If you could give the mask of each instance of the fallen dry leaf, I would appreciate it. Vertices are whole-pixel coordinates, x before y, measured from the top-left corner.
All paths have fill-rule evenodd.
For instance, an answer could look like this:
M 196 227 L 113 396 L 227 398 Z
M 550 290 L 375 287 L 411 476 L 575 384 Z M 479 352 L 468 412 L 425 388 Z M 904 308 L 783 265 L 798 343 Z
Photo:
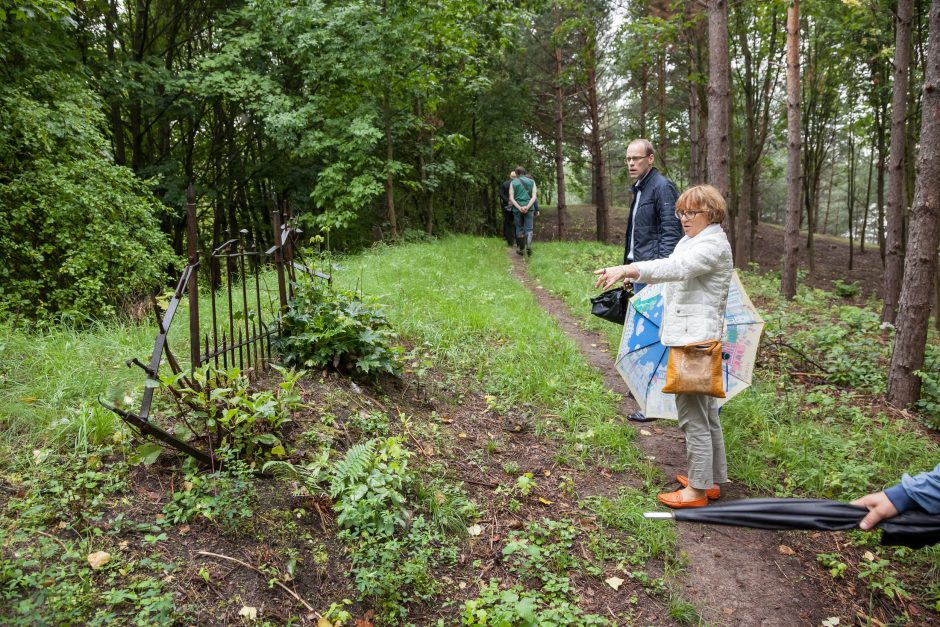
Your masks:
M 540 497 L 539 496 L 538 501 L 541 503 L 545 505 L 551 505 L 553 502 L 550 500 Z
M 321 616 L 317 621 L 316 625 L 318 626 L 316 627 L 333 627 L 333 623 L 327 619 Z
M 111 559 L 111 555 L 107 552 L 103 551 L 99 551 L 89 554 L 87 557 L 89 564 L 93 570 L 98 570 L 108 563 Z
M 246 618 L 250 620 L 257 620 L 257 608 L 250 606 L 243 606 L 239 612 L 239 615 Z
M 458 438 L 462 439 L 466 439 L 468 437 L 466 433 L 462 432 L 458 434 Z
M 651 432 L 645 429 L 640 429 L 640 434 L 644 436 L 651 436 L 652 434 Z
M 790 547 L 786 545 L 780 544 L 778 548 L 779 553 L 786 555 L 795 555 L 796 552 Z
M 611 577 L 604 580 L 613 590 L 618 590 L 620 586 L 624 583 L 624 580 L 618 577 Z

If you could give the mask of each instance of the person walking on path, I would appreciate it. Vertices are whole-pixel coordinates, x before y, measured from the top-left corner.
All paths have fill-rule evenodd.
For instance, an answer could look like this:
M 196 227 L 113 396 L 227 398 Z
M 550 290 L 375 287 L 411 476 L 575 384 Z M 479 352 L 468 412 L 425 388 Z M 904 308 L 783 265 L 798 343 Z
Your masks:
M 674 184 L 654 167 L 655 153 L 650 140 L 640 138 L 632 141 L 627 148 L 627 162 L 630 176 L 634 182 L 630 188 L 633 195 L 633 200 L 628 218 L 623 263 L 628 264 L 633 262 L 666 258 L 671 254 L 682 235 L 682 227 L 675 213 L 678 192 Z M 638 422 L 647 422 L 652 420 L 645 417 L 641 411 L 629 415 L 628 419 Z M 633 286 L 634 294 L 644 288 L 644 283 L 636 282 Z
M 537 198 L 537 188 L 534 180 L 526 175 L 525 167 L 520 166 L 515 169 L 516 178 L 510 184 L 510 201 L 513 215 L 518 255 L 532 254 L 532 241 L 535 211 L 533 207 Z
M 928 513 L 940 515 L 940 463 L 931 471 L 912 476 L 905 473 L 899 483 L 882 491 L 870 494 L 855 500 L 852 504 L 867 508 L 869 512 L 860 523 L 860 529 L 870 530 L 882 520 L 892 518 L 900 513 L 913 509 L 920 509 Z
M 509 246 L 513 246 L 514 242 L 514 233 L 515 229 L 512 208 L 510 201 L 510 189 L 512 182 L 517 176 L 515 171 L 511 171 L 508 179 L 500 185 L 499 194 L 503 211 L 503 236 Z
M 722 333 L 733 268 L 731 247 L 720 225 L 726 216 L 726 203 L 718 190 L 708 184 L 687 189 L 675 203 L 675 218 L 680 221 L 685 234 L 668 258 L 633 262 L 626 265 L 603 268 L 593 272 L 598 276 L 595 286 L 606 290 L 619 281 L 627 280 L 646 284 L 667 283 L 663 291 L 663 319 L 660 331 L 662 344 L 671 347 L 719 339 Z M 727 481 L 727 461 L 716 399 L 705 394 L 676 394 L 679 427 L 685 435 L 688 474 L 675 477 L 683 488 L 674 492 L 659 494 L 658 501 L 671 508 L 701 507 L 720 496 L 720 484 Z

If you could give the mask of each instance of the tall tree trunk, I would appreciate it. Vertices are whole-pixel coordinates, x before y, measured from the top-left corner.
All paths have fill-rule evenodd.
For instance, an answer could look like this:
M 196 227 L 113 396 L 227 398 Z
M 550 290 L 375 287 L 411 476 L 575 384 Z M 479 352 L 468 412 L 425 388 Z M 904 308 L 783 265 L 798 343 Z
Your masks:
M 891 121 L 891 136 L 888 179 L 888 199 L 885 247 L 884 304 L 881 320 L 893 324 L 897 315 L 904 261 L 903 240 L 904 215 L 907 203 L 904 197 L 905 121 L 907 110 L 907 96 L 911 57 L 911 25 L 913 17 L 913 0 L 898 0 L 896 19 L 896 43 L 893 72 L 894 76 Z
M 881 123 L 878 129 L 878 151 L 876 185 L 877 220 L 876 227 L 876 233 L 882 265 L 885 265 L 886 248 L 884 222 L 885 212 L 885 166 L 887 159 L 887 137 L 886 124 L 887 114 L 886 107 L 882 107 L 880 114 Z
M 121 103 L 119 98 L 115 96 L 109 103 L 109 107 L 115 163 L 124 166 L 126 162 L 126 153 L 123 121 L 121 113 Z M 111 68 L 117 68 L 115 47 L 117 16 L 116 0 L 109 0 L 108 9 L 105 15 L 105 26 L 107 34 L 107 57 Z
M 596 237 L 598 241 L 607 243 L 609 237 L 609 204 L 607 196 L 607 187 L 606 170 L 601 133 L 600 105 L 597 90 L 597 77 L 596 73 L 597 59 L 595 52 L 596 48 L 596 40 L 592 33 L 588 42 L 587 62 L 587 91 L 590 122 L 590 149 L 592 160 L 592 167 L 595 173 L 596 187 L 595 203 L 596 207 Z
M 728 6 L 726 0 L 708 0 L 707 6 L 709 30 L 709 74 L 708 97 L 708 182 L 719 190 L 727 202 L 729 198 L 730 160 L 729 115 L 730 93 L 728 27 Z
M 854 138 L 854 132 L 852 116 L 850 113 L 850 119 L 848 129 L 848 150 L 849 154 L 847 196 L 848 229 L 849 235 L 849 250 L 848 271 L 853 270 L 854 254 L 855 213 L 856 195 L 856 167 L 857 163 Z M 851 97 L 855 94 L 850 94 L 850 101 L 855 100 Z
M 392 165 L 394 158 L 394 148 L 391 124 L 392 122 L 392 117 L 389 88 L 387 86 L 383 95 L 383 107 L 384 129 L 386 144 L 386 176 L 384 184 L 386 200 L 386 207 L 387 217 L 390 227 L 390 237 L 394 240 L 398 240 L 398 233 L 394 197 L 394 179 L 392 169 Z
M 916 401 L 920 393 L 920 380 L 914 373 L 923 367 L 930 311 L 937 268 L 937 249 L 940 244 L 940 187 L 936 186 L 940 178 L 940 0 L 931 2 L 929 40 L 923 94 L 923 108 L 920 151 L 912 210 L 909 248 L 904 264 L 904 271 L 896 322 L 897 332 L 888 377 L 887 400 L 896 406 L 905 407 Z
M 830 164 L 830 176 L 828 184 L 826 210 L 825 210 L 823 227 L 820 233 L 824 234 L 828 234 L 828 228 L 831 205 L 833 184 L 834 178 L 835 164 Z
M 697 185 L 706 182 L 707 174 L 707 130 L 708 126 L 707 85 L 701 77 L 707 76 L 708 64 L 707 56 L 708 44 L 708 23 L 706 19 L 702 19 L 700 7 L 694 3 L 685 3 L 686 18 L 691 26 L 687 31 L 689 39 L 688 55 L 689 59 L 688 70 L 689 104 L 689 169 L 688 176 L 690 185 Z
M 648 91 L 649 75 L 648 64 L 643 64 L 640 73 L 640 108 L 638 116 L 638 125 L 639 137 L 646 138 L 647 134 L 646 119 L 648 111 Z
M 800 167 L 801 134 L 800 125 L 800 77 L 799 54 L 799 0 L 791 0 L 787 10 L 787 100 L 788 122 L 787 212 L 785 234 L 783 267 L 781 279 L 781 291 L 786 299 L 792 300 L 796 293 L 796 279 L 799 249 L 800 195 L 801 180 Z
M 865 250 L 866 233 L 871 199 L 870 195 L 872 183 L 872 177 L 874 166 L 874 157 L 876 148 L 875 143 L 874 139 L 869 158 L 869 163 L 866 189 L 865 202 L 859 240 L 859 250 L 860 254 L 864 254 Z
M 666 116 L 667 112 L 666 99 L 666 57 L 665 52 L 662 52 L 659 59 L 657 77 L 658 88 L 657 97 L 657 120 L 658 152 L 657 156 L 662 170 L 668 170 L 667 159 L 667 154 L 668 140 L 666 126 Z
M 145 161 L 143 151 L 143 120 L 141 94 L 138 89 L 142 79 L 140 71 L 135 71 L 133 75 L 135 84 L 130 101 L 130 123 L 132 150 L 132 166 L 136 173 L 143 168 Z M 133 55 L 137 64 L 142 63 L 146 41 L 146 36 L 148 25 L 148 8 L 145 0 L 137 0 L 135 4 L 135 15 L 133 29 Z
M 554 96 L 555 100 L 554 131 L 554 155 L 557 196 L 557 223 L 559 240 L 565 240 L 567 225 L 567 215 L 564 158 L 564 88 L 562 80 L 562 49 L 556 45 L 553 50 L 554 62 Z M 559 6 L 556 2 L 553 7 L 553 13 L 556 29 L 560 28 L 561 19 Z

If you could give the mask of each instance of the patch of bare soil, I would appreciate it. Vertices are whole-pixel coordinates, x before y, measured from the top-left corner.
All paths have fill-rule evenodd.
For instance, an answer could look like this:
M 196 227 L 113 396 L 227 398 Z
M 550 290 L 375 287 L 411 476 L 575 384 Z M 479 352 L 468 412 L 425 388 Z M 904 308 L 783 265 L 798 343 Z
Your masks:
M 304 456 L 304 432 L 321 430 L 330 422 L 338 451 L 370 436 L 355 427 L 362 413 L 381 412 L 388 416 L 391 431 L 404 437 L 414 456 L 411 465 L 441 473 L 462 486 L 480 508 L 479 532 L 462 542 L 457 565 L 433 572 L 434 579 L 444 583 L 445 591 L 433 602 L 409 605 L 408 620 L 418 625 L 458 624 L 465 601 L 478 597 L 481 586 L 495 578 L 504 589 L 526 581 L 504 563 L 503 550 L 513 534 L 542 519 L 569 520 L 580 531 L 573 548 L 578 559 L 603 571 L 603 576 L 587 576 L 580 569 L 571 571 L 571 596 L 583 612 L 602 616 L 620 624 L 673 625 L 668 615 L 668 599 L 624 576 L 614 563 L 596 559 L 587 547 L 590 534 L 601 529 L 593 514 L 578 504 L 587 495 L 616 497 L 619 486 L 638 482 L 630 477 L 595 468 L 574 468 L 558 462 L 558 450 L 551 440 L 533 432 L 537 422 L 533 407 L 516 407 L 507 414 L 497 412 L 473 384 L 432 370 L 373 381 L 357 381 L 323 370 L 302 381 L 304 403 L 310 408 L 293 416 L 290 441 L 300 449 L 291 456 L 297 462 Z M 255 480 L 258 494 L 253 516 L 231 531 L 203 519 L 186 524 L 164 526 L 165 534 L 148 546 L 133 524 L 119 538 L 125 551 L 141 558 L 156 553 L 166 562 L 181 565 L 171 576 L 177 607 L 188 606 L 194 625 L 223 625 L 244 622 L 243 608 L 255 608 L 258 618 L 276 623 L 314 624 L 331 603 L 358 597 L 347 551 L 339 540 L 328 497 L 293 496 L 290 486 L 268 477 Z M 184 481 L 178 458 L 164 455 L 155 466 L 134 468 L 123 510 L 127 519 L 142 523 L 163 519 L 163 509 Z M 358 627 L 369 627 L 376 619 L 368 601 L 348 606 Z M 506 493 L 522 473 L 532 473 L 536 485 L 530 494 Z M 661 575 L 664 565 L 654 561 L 645 566 L 651 579 Z M 617 574 L 627 580 L 616 591 L 603 580 Z M 292 557 L 298 560 L 292 575 L 288 564 Z M 407 426 L 396 418 L 409 416 Z
M 847 283 L 858 282 L 862 296 L 881 296 L 884 270 L 877 245 L 867 245 L 863 254 L 859 251 L 856 242 L 852 270 L 848 268 L 848 242 L 833 237 L 816 235 L 814 246 L 814 270 L 803 279 L 807 284 L 821 289 L 832 290 L 836 279 Z M 782 268 L 784 231 L 781 227 L 769 224 L 757 224 L 752 261 L 757 263 L 763 271 L 778 271 Z M 594 205 L 574 205 L 567 208 L 566 240 L 592 240 L 596 238 L 596 220 Z M 535 240 L 540 241 L 558 240 L 557 213 L 555 206 L 542 209 L 536 223 Z M 628 209 L 623 207 L 613 207 L 610 211 L 610 243 L 622 245 L 625 237 Z M 800 268 L 809 269 L 805 232 L 801 237 L 800 253 Z
M 768 531 L 682 523 L 678 528 L 680 549 L 688 554 L 690 565 L 683 582 L 685 597 L 696 604 L 709 625 L 817 625 L 832 616 L 868 623 L 869 601 L 852 586 L 838 586 L 816 562 L 816 553 L 841 551 L 851 554 L 853 549 L 841 540 L 841 534 L 814 534 Z M 623 395 L 622 412 L 624 416 L 638 409 L 625 383 L 613 367 L 612 356 L 617 347 L 609 347 L 602 336 L 581 327 L 562 301 L 536 286 L 526 274 L 524 260 L 511 253 L 514 276 L 532 291 L 541 306 L 557 320 L 559 325 L 578 346 L 588 362 L 601 373 L 606 386 Z M 638 444 L 655 462 L 668 478 L 686 471 L 684 440 L 674 421 L 662 420 L 635 426 Z M 732 482 L 722 487 L 722 500 L 748 498 L 747 489 Z M 663 485 L 663 491 L 677 489 L 678 483 Z M 821 544 L 831 548 L 820 551 Z

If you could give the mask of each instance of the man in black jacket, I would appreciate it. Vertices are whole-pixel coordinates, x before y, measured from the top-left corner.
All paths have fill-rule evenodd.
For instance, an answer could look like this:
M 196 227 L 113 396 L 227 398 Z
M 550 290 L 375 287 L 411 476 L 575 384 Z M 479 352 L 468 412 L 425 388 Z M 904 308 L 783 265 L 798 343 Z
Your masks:
M 509 195 L 509 190 L 512 180 L 516 178 L 516 171 L 510 171 L 510 178 L 502 183 L 499 190 L 499 196 L 501 201 L 503 217 L 503 236 L 509 246 L 513 246 L 515 242 L 515 230 Z
M 675 214 L 675 204 L 678 194 L 675 185 L 654 167 L 655 153 L 652 145 L 647 139 L 636 139 L 629 144 L 627 151 L 627 161 L 630 175 L 634 182 L 630 189 L 634 197 L 627 225 L 624 260 L 624 264 L 668 257 L 684 234 L 681 225 Z M 634 292 L 641 290 L 644 284 L 634 284 Z
M 634 182 L 630 189 L 634 197 L 628 221 L 625 242 L 624 264 L 668 257 L 684 234 L 681 225 L 675 214 L 675 205 L 678 195 L 675 185 L 654 167 L 655 154 L 652 144 L 646 139 L 636 139 L 629 144 L 627 151 L 627 161 L 630 175 Z M 628 419 L 639 422 L 652 421 L 639 411 L 629 415 Z M 639 283 L 633 283 L 634 293 L 640 290 L 646 285 Z

